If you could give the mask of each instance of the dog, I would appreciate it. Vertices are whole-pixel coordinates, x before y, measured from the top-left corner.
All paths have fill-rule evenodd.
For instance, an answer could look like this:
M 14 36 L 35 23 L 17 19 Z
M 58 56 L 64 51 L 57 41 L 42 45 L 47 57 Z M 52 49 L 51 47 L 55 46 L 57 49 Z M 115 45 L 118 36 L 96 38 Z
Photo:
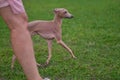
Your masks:
M 50 21 L 36 20 L 28 23 L 28 29 L 30 33 L 32 36 L 35 35 L 39 35 L 47 41 L 48 45 L 48 57 L 46 61 L 46 65 L 50 63 L 49 62 L 52 56 L 51 51 L 52 53 L 52 40 L 55 39 L 56 39 L 57 43 L 61 45 L 63 47 L 71 54 L 72 58 L 76 58 L 74 54 L 73 55 L 73 51 L 62 41 L 62 28 L 61 30 L 62 20 L 64 18 L 69 18 L 69 19 L 73 18 L 73 15 L 69 13 L 67 9 L 63 8 L 57 8 L 55 9 L 54 10 L 54 15 L 55 15 L 53 20 Z M 13 70 L 15 59 L 16 61 L 16 56 L 14 55 L 13 55 L 11 67 Z M 37 63 L 38 67 L 39 66 L 41 65 Z

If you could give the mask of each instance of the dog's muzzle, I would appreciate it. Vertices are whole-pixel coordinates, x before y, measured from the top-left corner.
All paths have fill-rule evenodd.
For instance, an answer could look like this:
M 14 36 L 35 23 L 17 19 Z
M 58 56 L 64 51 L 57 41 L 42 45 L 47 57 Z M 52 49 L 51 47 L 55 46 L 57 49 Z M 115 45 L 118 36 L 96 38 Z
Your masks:
M 74 18 L 73 14 L 72 16 L 66 17 L 64 18 L 72 19 L 70 18 Z

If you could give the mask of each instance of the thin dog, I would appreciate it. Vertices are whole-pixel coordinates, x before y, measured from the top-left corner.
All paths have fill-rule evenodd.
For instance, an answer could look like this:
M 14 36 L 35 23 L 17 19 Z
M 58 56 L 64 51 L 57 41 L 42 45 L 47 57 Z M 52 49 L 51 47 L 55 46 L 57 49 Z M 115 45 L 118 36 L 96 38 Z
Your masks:
M 52 49 L 51 49 L 52 47 L 52 40 L 55 39 L 56 39 L 57 43 L 61 45 L 63 47 L 71 54 L 72 58 L 76 58 L 74 54 L 73 55 L 73 51 L 62 41 L 62 28 L 61 30 L 62 20 L 64 18 L 73 18 L 72 14 L 69 13 L 68 10 L 67 10 L 63 8 L 56 8 L 55 10 L 54 8 L 54 13 L 55 15 L 53 20 L 49 21 L 36 20 L 28 23 L 28 29 L 31 35 L 39 35 L 45 39 L 47 41 L 48 45 L 48 57 L 46 61 L 46 65 L 50 63 L 49 62 L 51 58 L 52 54 L 51 55 Z M 12 69 L 14 66 L 14 64 L 16 57 L 17 56 L 13 55 L 11 67 Z M 39 66 L 41 65 L 37 63 L 38 67 Z

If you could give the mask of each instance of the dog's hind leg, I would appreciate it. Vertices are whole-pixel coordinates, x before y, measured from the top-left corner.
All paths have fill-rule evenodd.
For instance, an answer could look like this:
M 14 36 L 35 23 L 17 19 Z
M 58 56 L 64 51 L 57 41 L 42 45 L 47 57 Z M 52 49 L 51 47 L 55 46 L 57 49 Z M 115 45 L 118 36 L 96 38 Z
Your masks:
M 16 58 L 16 56 L 14 54 L 12 58 L 11 69 L 15 68 L 14 67 L 14 65 Z
M 50 63 L 49 62 L 52 56 L 51 51 L 52 53 L 52 40 L 47 40 L 48 46 L 48 57 L 46 61 L 46 65 Z

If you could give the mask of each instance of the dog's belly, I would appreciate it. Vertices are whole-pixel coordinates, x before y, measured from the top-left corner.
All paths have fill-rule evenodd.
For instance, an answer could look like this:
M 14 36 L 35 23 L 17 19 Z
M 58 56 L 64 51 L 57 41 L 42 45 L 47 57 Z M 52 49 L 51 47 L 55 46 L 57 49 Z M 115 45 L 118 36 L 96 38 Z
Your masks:
M 41 33 L 40 32 L 40 36 L 46 39 L 54 39 L 55 37 L 53 34 Z

